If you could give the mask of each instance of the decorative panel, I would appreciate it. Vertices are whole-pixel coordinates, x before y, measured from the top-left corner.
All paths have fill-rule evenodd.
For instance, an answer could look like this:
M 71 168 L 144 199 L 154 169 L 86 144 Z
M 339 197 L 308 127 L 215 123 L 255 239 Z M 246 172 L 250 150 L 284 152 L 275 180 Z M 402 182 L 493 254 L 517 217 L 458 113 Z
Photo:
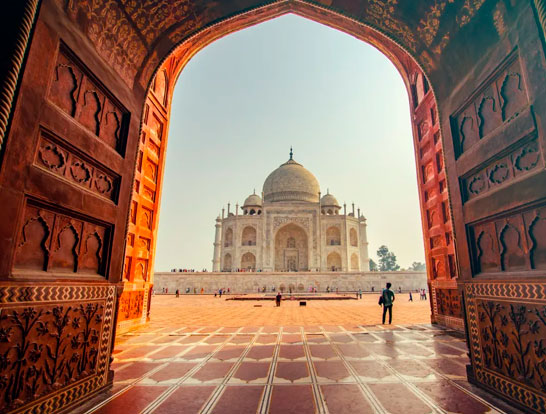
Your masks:
M 80 218 L 68 212 L 58 213 L 33 201 L 28 200 L 24 213 L 16 250 L 14 269 L 21 271 L 34 271 L 57 272 L 85 274 L 96 274 L 105 276 L 111 229 L 107 226 L 86 219 Z
M 144 298 L 145 294 L 144 290 L 135 290 L 131 291 L 129 290 L 123 292 L 119 300 L 118 323 L 124 321 L 134 319 L 139 319 L 142 317 L 144 305 Z
M 544 162 L 540 154 L 538 143 L 536 137 L 530 141 L 521 143 L 518 147 L 499 159 L 488 164 L 479 171 L 463 179 L 461 187 L 463 192 L 464 200 L 470 200 L 489 191 L 509 183 L 518 178 L 539 170 L 539 167 L 544 167 Z
M 470 100 L 458 111 L 451 118 L 455 149 L 457 155 L 461 155 L 483 138 L 488 135 L 504 123 L 517 116 L 529 103 L 518 53 L 513 53 L 493 74 L 472 96 Z
M 94 79 L 90 72 L 74 55 L 67 47 L 61 45 L 54 70 L 52 75 L 48 98 L 61 109 L 74 118 L 84 127 L 108 145 L 123 155 L 125 150 L 128 118 L 128 111 L 124 109 L 98 80 Z
M 19 284 L 0 282 L 0 412 L 15 410 L 19 413 L 52 413 L 67 408 L 75 402 L 107 385 L 108 381 L 116 287 L 99 284 L 91 285 L 41 284 L 37 287 L 35 283 Z
M 415 108 L 413 116 L 414 130 L 414 140 L 417 168 L 420 175 L 418 182 L 421 202 L 421 211 L 423 223 L 423 233 L 425 241 L 425 251 L 427 259 L 427 275 L 431 301 L 432 321 L 457 329 L 462 330 L 464 325 L 460 308 L 460 301 L 457 285 L 458 270 L 455 258 L 455 248 L 453 241 L 453 228 L 446 182 L 445 172 L 444 151 L 437 116 L 436 103 L 431 91 L 426 91 Z M 417 76 L 417 83 L 421 77 Z
M 502 217 L 488 220 L 469 226 L 470 243 L 472 250 L 473 274 L 485 273 L 526 271 L 546 269 L 546 207 L 541 205 Z
M 117 202 L 119 187 L 119 176 L 112 172 L 107 172 L 106 167 L 99 165 L 98 162 L 79 152 L 73 149 L 69 149 L 69 145 L 46 131 L 41 130 L 39 141 L 34 164 L 52 173 L 107 199 Z
M 495 392 L 505 397 L 516 401 L 537 413 L 546 413 L 546 285 L 539 283 L 522 283 L 493 282 L 466 284 L 464 292 L 471 354 L 475 379 Z
M 461 298 L 459 293 L 457 289 L 444 289 L 440 288 L 436 289 L 436 293 L 438 306 L 438 313 L 445 316 L 449 316 L 459 318 L 463 318 L 461 303 Z
M 169 82 L 172 78 L 172 65 L 177 62 L 174 57 L 167 60 L 159 71 L 150 88 L 146 100 L 136 165 L 135 179 L 133 187 L 126 252 L 123 274 L 124 290 L 120 300 L 120 311 L 118 322 L 117 332 L 123 332 L 141 325 L 149 315 L 149 293 L 153 287 L 153 262 L 158 219 L 159 197 L 163 174 L 166 137 L 167 113 L 168 91 L 172 90 L 172 86 Z

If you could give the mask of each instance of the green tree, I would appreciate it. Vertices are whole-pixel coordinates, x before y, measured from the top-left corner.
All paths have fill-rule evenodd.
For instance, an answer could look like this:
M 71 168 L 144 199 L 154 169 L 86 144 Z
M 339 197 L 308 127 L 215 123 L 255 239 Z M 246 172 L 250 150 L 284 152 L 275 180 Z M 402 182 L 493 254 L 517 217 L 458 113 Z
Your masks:
M 376 263 L 376 262 L 371 259 L 369 259 L 369 267 L 370 271 L 374 272 L 378 271 L 378 267 Z
M 383 245 L 378 248 L 377 255 L 379 258 L 379 271 L 396 271 L 400 269 L 400 267 L 397 263 L 396 255 L 392 252 L 390 252 L 387 246 Z
M 419 262 L 413 262 L 411 266 L 408 269 L 408 270 L 413 271 L 426 271 L 426 267 L 425 263 Z

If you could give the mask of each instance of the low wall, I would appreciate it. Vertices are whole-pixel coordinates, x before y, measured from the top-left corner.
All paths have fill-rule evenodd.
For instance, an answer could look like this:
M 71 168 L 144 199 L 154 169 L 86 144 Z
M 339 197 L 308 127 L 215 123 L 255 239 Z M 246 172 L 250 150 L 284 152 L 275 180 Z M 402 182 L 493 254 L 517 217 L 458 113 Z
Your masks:
M 427 278 L 425 272 L 401 271 L 403 272 L 304 272 L 292 273 L 270 272 L 243 272 L 239 273 L 213 272 L 186 273 L 172 272 L 156 272 L 154 276 L 154 291 L 161 294 L 164 289 L 168 289 L 168 293 L 174 293 L 178 288 L 182 294 L 189 288 L 189 293 L 200 292 L 202 287 L 205 293 L 212 293 L 221 288 L 229 288 L 232 293 L 256 293 L 265 286 L 268 292 L 283 288 L 287 292 L 291 286 L 293 292 L 307 292 L 310 287 L 314 287 L 319 291 L 326 291 L 327 287 L 335 291 L 336 287 L 340 291 L 355 291 L 361 289 L 365 291 L 378 290 L 384 287 L 387 282 L 392 283 L 392 289 L 397 291 L 400 286 L 403 291 L 414 290 L 427 287 Z

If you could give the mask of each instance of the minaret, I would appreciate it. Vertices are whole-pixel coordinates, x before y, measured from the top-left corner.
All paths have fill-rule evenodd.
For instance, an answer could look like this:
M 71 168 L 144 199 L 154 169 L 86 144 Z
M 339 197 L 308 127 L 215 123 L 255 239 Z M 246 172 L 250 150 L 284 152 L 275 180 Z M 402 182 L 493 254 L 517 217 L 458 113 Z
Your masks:
M 220 216 L 216 217 L 215 232 L 214 250 L 213 257 L 213 265 L 212 272 L 219 272 L 221 263 L 221 234 L 222 220 Z
M 360 260 L 360 267 L 361 271 L 365 271 L 366 272 L 370 271 L 369 264 L 368 244 L 367 237 L 367 229 L 366 218 L 363 216 L 359 218 L 359 238 Z

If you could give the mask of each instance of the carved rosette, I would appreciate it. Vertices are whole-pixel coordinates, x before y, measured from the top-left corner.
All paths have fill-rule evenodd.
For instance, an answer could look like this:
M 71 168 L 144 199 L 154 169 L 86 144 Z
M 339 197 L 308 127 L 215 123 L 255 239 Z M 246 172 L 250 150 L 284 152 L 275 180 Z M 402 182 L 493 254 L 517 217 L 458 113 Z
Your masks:
M 103 284 L 97 285 L 46 285 L 15 284 L 11 282 L 0 284 L 0 412 L 51 413 L 56 412 L 86 398 L 107 384 L 112 339 L 115 297 L 115 287 Z

